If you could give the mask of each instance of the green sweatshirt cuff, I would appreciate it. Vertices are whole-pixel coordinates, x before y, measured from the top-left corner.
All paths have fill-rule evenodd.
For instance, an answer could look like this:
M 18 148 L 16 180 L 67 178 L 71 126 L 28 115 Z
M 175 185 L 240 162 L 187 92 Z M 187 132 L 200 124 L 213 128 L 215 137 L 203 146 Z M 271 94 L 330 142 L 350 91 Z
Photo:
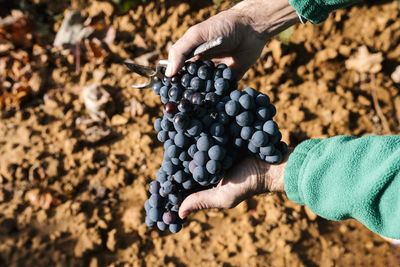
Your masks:
M 311 23 L 316 24 L 320 23 L 324 21 L 328 18 L 330 12 L 350 5 L 361 1 L 359 0 L 323 0 L 325 1 L 317 0 L 289 0 L 289 2 L 292 6 L 297 12 L 299 14 L 304 18 L 311 22 Z
M 304 165 L 306 161 L 305 160 L 309 151 L 317 144 L 323 139 L 311 139 L 300 143 L 302 144 L 296 147 L 296 148 L 290 156 L 287 164 L 285 168 L 284 181 L 285 192 L 290 200 L 296 203 L 301 205 L 305 205 L 304 199 L 302 195 L 302 191 L 300 186 L 301 182 L 299 179 L 304 176 L 300 173 L 306 169 Z

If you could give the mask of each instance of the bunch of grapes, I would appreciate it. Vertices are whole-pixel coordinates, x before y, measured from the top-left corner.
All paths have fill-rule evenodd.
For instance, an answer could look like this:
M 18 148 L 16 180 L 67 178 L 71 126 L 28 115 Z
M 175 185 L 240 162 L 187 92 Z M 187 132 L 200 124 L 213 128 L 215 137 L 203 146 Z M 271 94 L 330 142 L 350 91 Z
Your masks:
M 164 105 L 162 118 L 157 118 L 154 124 L 158 140 L 164 143 L 164 158 L 161 166 L 156 175 L 157 181 L 151 182 L 149 191 L 151 195 L 145 204 L 146 216 L 146 224 L 150 227 L 156 227 L 163 231 L 169 229 L 173 234 L 181 230 L 183 221 L 178 217 L 178 210 L 181 203 L 188 194 L 218 183 L 225 171 L 238 161 L 243 152 L 250 154 L 269 163 L 279 163 L 287 149 L 277 125 L 272 119 L 276 112 L 275 107 L 271 104 L 268 96 L 248 87 L 243 91 L 237 90 L 237 82 L 234 72 L 223 63 L 215 67 L 212 61 L 198 61 L 187 63 L 177 75 L 171 78 L 166 77 L 153 86 L 154 93 L 161 96 L 161 100 Z

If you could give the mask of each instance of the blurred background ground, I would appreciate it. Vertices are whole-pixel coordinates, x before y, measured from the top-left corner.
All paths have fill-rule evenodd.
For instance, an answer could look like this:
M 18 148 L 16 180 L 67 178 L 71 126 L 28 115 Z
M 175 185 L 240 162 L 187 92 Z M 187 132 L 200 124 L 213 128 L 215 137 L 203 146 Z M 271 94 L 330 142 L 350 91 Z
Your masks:
M 278 195 L 259 196 L 227 211 L 203 211 L 191 216 L 181 232 L 174 234 L 160 233 L 145 227 L 143 205 L 147 195 L 147 185 L 153 179 L 162 159 L 162 145 L 156 140 L 152 124 L 161 113 L 161 102 L 151 90 L 130 90 L 130 84 L 142 82 L 141 78 L 131 74 L 121 63 L 128 58 L 153 67 L 158 60 L 167 57 L 168 47 L 191 26 L 230 6 L 232 2 L 194 1 L 68 1 L 28 0 L 22 1 L 0 1 L 0 116 L 0 265 L 5 266 L 231 266 L 396 266 L 395 255 L 398 251 L 355 221 L 329 222 Z M 331 14 L 327 21 L 319 25 L 298 25 L 268 43 L 256 65 L 240 80 L 240 88 L 251 86 L 270 96 L 278 111 L 276 118 L 285 140 L 291 147 L 306 139 L 346 134 L 361 136 L 371 134 L 398 134 L 400 119 L 400 70 L 395 68 L 400 65 L 400 14 L 398 1 L 370 1 Z M 72 16 L 75 31 L 53 43 L 66 16 Z

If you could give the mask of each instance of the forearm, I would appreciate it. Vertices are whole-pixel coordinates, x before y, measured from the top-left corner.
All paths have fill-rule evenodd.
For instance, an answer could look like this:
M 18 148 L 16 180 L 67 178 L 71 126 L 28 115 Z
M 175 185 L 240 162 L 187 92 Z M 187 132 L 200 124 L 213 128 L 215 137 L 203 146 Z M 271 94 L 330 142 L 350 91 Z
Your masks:
M 246 20 L 246 24 L 250 25 L 252 29 L 259 33 L 262 38 L 266 41 L 273 36 L 293 25 L 299 22 L 298 16 L 294 8 L 289 4 L 288 0 L 245 0 L 232 7 L 231 10 L 237 12 Z
M 384 236 L 396 239 L 400 238 L 400 196 L 399 192 L 400 186 L 400 136 L 371 136 L 360 138 L 345 136 L 339 136 L 323 140 L 319 139 L 305 141 L 296 148 L 290 157 L 285 169 L 284 180 L 286 193 L 289 199 L 297 203 L 306 205 L 317 214 L 327 219 L 336 220 L 344 220 L 350 218 L 354 218 L 358 220 L 371 230 Z

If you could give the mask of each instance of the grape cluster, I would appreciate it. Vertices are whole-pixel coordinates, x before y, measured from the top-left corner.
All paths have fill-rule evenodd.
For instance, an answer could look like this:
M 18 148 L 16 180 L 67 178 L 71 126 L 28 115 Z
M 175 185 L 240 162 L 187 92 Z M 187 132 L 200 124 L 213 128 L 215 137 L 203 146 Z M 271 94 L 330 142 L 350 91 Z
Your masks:
M 166 77 L 153 86 L 154 93 L 161 96 L 161 100 L 164 105 L 162 118 L 157 118 L 154 123 L 154 128 L 158 132 L 157 139 L 164 143 L 164 158 L 161 166 L 156 175 L 157 181 L 151 182 L 149 191 L 151 195 L 145 204 L 146 216 L 146 224 L 150 227 L 156 227 L 163 231 L 167 229 L 174 233 L 180 230 L 183 222 L 179 217 L 177 212 L 182 201 L 187 195 L 200 189 L 217 183 L 225 171 L 238 161 L 240 156 L 245 152 L 269 163 L 279 163 L 282 159 L 282 155 L 287 149 L 277 125 L 272 119 L 276 113 L 276 109 L 270 102 L 269 97 L 251 88 L 247 88 L 243 91 L 237 90 L 237 82 L 234 72 L 223 63 L 215 67 L 212 61 L 197 61 L 187 63 L 177 75 L 170 78 Z

